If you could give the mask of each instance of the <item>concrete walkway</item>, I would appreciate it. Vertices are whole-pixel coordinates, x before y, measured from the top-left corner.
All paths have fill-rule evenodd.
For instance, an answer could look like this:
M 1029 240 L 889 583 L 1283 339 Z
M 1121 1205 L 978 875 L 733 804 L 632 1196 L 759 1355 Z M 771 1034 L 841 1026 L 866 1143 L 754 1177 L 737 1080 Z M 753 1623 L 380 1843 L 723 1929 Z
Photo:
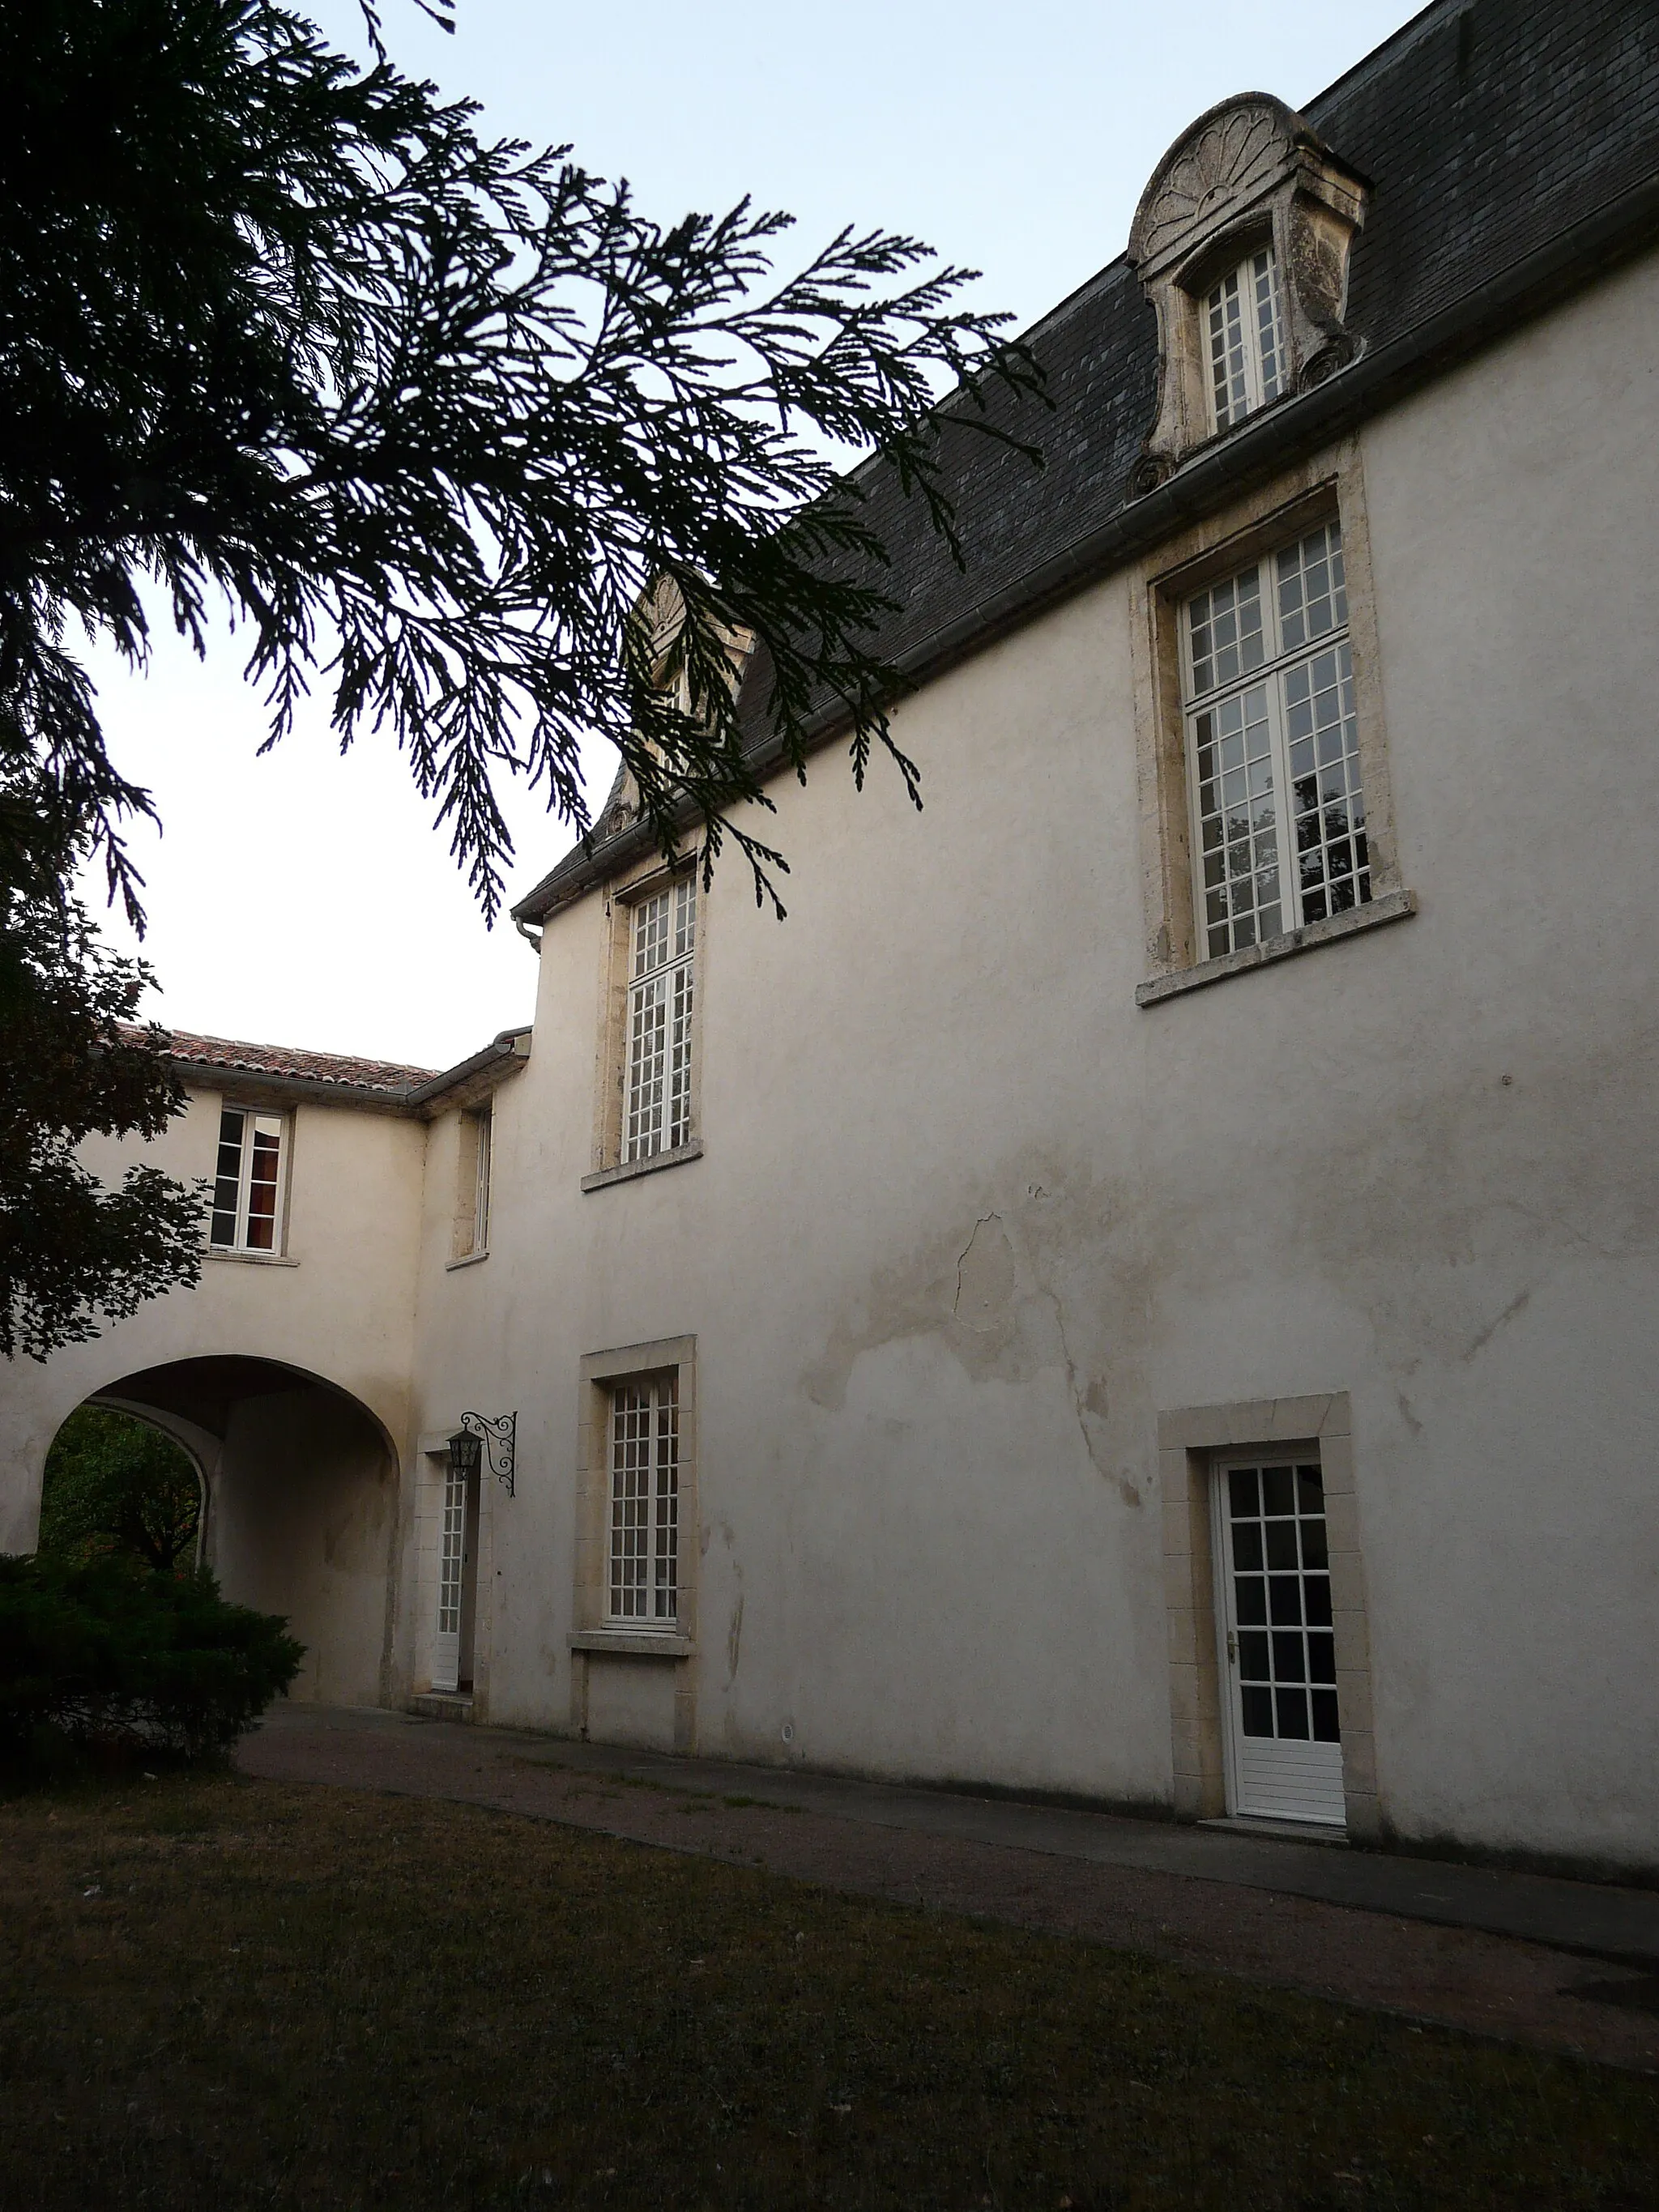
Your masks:
M 1218 1827 L 1200 1828 L 717 1760 L 689 1759 L 379 1711 L 280 1705 L 239 1754 L 246 1771 L 262 1777 L 447 1797 L 752 1865 L 830 1886 L 1072 1933 L 1366 2003 L 1659 2071 L 1659 1893 L 1480 1869 Z

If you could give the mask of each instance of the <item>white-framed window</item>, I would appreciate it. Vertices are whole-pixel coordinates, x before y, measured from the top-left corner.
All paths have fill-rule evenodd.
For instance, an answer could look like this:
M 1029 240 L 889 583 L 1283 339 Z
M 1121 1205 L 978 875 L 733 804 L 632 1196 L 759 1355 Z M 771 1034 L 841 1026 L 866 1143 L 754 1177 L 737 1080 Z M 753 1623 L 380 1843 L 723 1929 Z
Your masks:
M 472 1135 L 471 1218 L 471 1253 L 481 1254 L 489 1249 L 490 1208 L 493 1121 L 491 1110 L 487 1105 L 469 1115 Z
M 1226 429 L 1279 396 L 1285 388 L 1286 362 L 1279 278 L 1272 248 L 1263 247 L 1249 255 L 1210 291 L 1204 303 L 1210 368 L 1209 386 L 1213 429 Z
M 1208 957 L 1218 957 L 1368 902 L 1372 896 L 1340 523 L 1333 520 L 1188 599 L 1181 611 L 1182 657 L 1197 913 Z
M 283 1115 L 227 1105 L 222 1109 L 210 1231 L 210 1247 L 224 1249 L 271 1253 L 280 1250 L 283 1181 L 287 1147 L 287 1120 Z
M 697 884 L 690 872 L 639 901 L 631 909 L 622 1157 L 624 1164 L 684 1146 L 691 1138 L 692 1036 Z
M 678 1373 L 671 1371 L 617 1382 L 611 1389 L 611 1455 L 608 1613 L 612 1621 L 672 1627 L 678 1620 L 678 1530 L 680 1459 L 680 1416 Z

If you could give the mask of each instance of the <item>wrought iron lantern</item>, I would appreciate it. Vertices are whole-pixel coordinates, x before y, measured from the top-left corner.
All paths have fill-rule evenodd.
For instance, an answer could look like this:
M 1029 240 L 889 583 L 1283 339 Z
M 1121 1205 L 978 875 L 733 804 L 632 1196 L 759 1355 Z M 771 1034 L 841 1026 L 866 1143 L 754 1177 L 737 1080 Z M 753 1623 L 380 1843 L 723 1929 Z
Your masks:
M 469 1411 L 461 1415 L 461 1429 L 449 1439 L 449 1462 L 452 1473 L 460 1477 L 477 1472 L 486 1453 L 489 1468 L 510 1497 L 515 1495 L 516 1412 L 493 1418 Z

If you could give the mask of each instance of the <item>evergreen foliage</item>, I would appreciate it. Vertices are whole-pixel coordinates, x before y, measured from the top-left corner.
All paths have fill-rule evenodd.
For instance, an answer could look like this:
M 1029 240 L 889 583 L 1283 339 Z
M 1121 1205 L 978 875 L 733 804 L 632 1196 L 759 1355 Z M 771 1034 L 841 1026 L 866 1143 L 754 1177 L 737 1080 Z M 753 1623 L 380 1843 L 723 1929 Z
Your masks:
M 74 1158 L 87 1133 L 155 1135 L 178 1103 L 157 1045 L 124 1036 L 145 970 L 100 952 L 68 885 L 90 860 L 142 927 L 141 886 L 123 831 L 152 801 L 110 758 L 82 644 L 97 639 L 142 672 L 158 619 L 205 651 L 216 608 L 239 623 L 276 741 L 312 683 L 323 685 L 343 747 L 366 729 L 391 734 L 492 919 L 512 849 L 496 791 L 520 775 L 586 836 L 580 745 L 595 732 L 615 744 L 659 842 L 700 829 L 705 872 L 729 836 L 774 899 L 781 857 L 732 818 L 749 802 L 768 806 L 733 691 L 734 661 L 753 650 L 769 736 L 800 774 L 815 716 L 844 718 L 856 777 L 885 745 L 918 805 L 917 771 L 892 743 L 886 712 L 898 680 L 875 647 L 889 555 L 866 503 L 872 469 L 891 471 L 958 555 L 933 403 L 949 385 L 951 422 L 1009 443 L 1039 383 L 1031 359 L 963 300 L 970 276 L 907 235 L 850 229 L 781 278 L 772 265 L 790 218 L 749 204 L 661 225 L 567 155 L 480 137 L 477 109 L 401 76 L 386 57 L 374 0 L 364 0 L 374 59 L 360 66 L 276 0 L 30 0 L 0 18 L 0 1354 L 43 1356 L 197 1271 L 192 1194 L 148 1167 L 105 1191 Z M 453 0 L 413 0 L 441 23 Z
M 127 1557 L 157 1571 L 171 1571 L 190 1558 L 196 1543 L 200 1515 L 200 1486 L 196 1468 L 181 1445 L 145 1421 L 104 1407 L 82 1405 L 69 1416 L 54 1439 L 45 1469 L 38 1553 L 78 1564 L 110 1554 Z
M 45 1358 L 61 1346 L 97 1334 L 99 1314 L 118 1318 L 171 1285 L 194 1284 L 200 1273 L 204 1197 L 146 1163 L 130 1165 L 118 1188 L 105 1187 L 78 1155 L 89 1135 L 157 1137 L 184 1096 L 162 1057 L 163 1033 L 130 1027 L 149 976 L 143 963 L 114 955 L 100 941 L 84 909 L 62 884 L 87 842 L 15 776 L 0 783 L 0 841 L 11 830 L 9 854 L 0 843 L 0 1356 Z
M 0 1755 L 49 1764 L 54 1747 L 121 1745 L 194 1760 L 223 1752 L 293 1680 L 304 1654 L 282 1620 L 224 1601 L 210 1573 L 159 1574 L 112 1557 L 81 1564 L 51 1557 L 0 1557 Z
M 213 605 L 227 600 L 249 637 L 248 673 L 268 694 L 274 739 L 319 677 L 343 744 L 368 727 L 390 730 L 492 915 L 511 846 L 492 783 L 523 773 L 566 820 L 586 829 L 578 745 L 595 731 L 616 744 L 661 838 L 687 813 L 702 827 L 706 862 L 730 835 L 764 878 L 778 859 L 731 820 L 738 802 L 763 799 L 738 726 L 731 683 L 733 640 L 754 639 L 768 658 L 771 727 L 799 769 L 812 711 L 838 702 L 851 720 L 856 771 L 888 733 L 894 674 L 872 647 L 887 552 L 835 456 L 874 452 L 951 537 L 933 411 L 943 382 L 958 387 L 952 416 L 1010 440 L 987 392 L 1033 392 L 1036 371 L 961 294 L 970 276 L 907 235 L 848 230 L 782 279 L 772 262 L 790 218 L 750 205 L 662 225 L 556 149 L 481 137 L 475 108 L 402 77 L 384 57 L 360 68 L 274 0 L 43 0 L 0 12 L 0 80 L 9 87 L 0 188 L 0 739 L 46 774 L 74 818 L 93 825 L 114 888 L 137 897 L 118 824 L 148 799 L 112 766 L 72 624 L 143 665 L 155 605 L 201 650 Z M 673 634 L 639 611 L 648 590 L 674 589 Z

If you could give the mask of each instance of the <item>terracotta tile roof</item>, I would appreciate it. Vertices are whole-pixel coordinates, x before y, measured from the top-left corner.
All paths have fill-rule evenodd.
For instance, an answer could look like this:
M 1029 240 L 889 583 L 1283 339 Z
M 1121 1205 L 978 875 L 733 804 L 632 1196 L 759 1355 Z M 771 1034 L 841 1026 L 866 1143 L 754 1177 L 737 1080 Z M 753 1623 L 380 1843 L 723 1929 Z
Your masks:
M 170 1058 L 185 1064 L 335 1085 L 343 1088 L 399 1095 L 434 1079 L 440 1071 L 313 1050 L 280 1047 L 170 1031 Z

